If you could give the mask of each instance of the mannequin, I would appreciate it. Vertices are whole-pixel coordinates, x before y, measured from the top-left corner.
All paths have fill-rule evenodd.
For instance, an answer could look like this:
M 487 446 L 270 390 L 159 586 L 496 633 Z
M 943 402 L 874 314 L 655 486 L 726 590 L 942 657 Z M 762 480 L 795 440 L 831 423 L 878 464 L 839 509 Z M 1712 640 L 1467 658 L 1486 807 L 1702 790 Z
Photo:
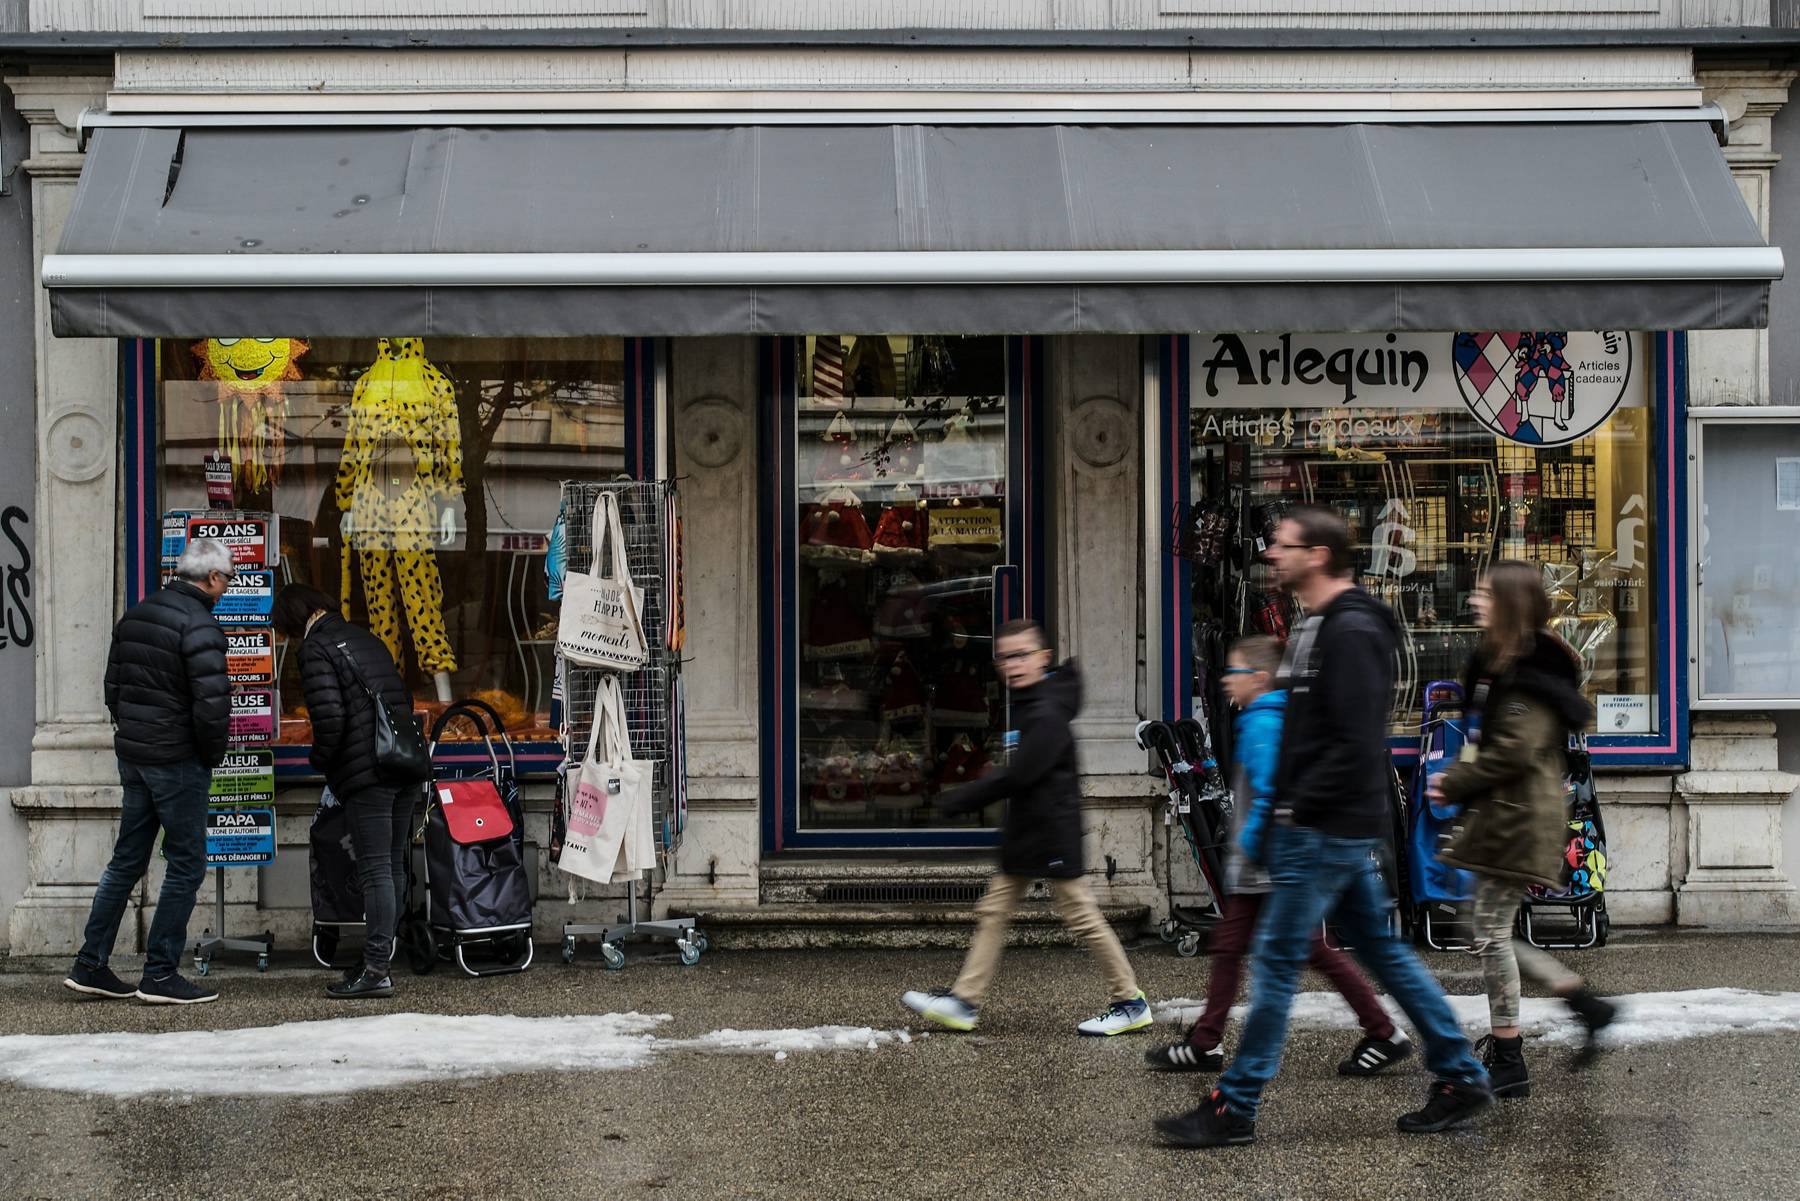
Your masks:
M 439 701 L 452 700 L 450 673 L 457 667 L 444 624 L 442 583 L 432 545 L 434 532 L 447 545 L 458 532 L 452 501 L 462 489 L 462 467 L 459 419 L 454 388 L 447 376 L 425 358 L 421 338 L 381 338 L 377 359 L 355 385 L 335 493 L 341 519 L 344 590 L 347 608 L 352 552 L 360 564 L 368 624 L 400 664 L 399 605 L 403 602 L 418 666 L 432 677 Z

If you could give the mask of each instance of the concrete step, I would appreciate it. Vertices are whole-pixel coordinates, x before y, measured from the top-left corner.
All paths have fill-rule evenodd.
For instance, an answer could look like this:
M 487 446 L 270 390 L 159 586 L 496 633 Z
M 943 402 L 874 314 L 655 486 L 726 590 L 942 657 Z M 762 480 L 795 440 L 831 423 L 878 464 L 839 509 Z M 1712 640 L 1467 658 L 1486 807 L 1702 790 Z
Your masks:
M 775 949 L 879 947 L 899 948 L 966 947 L 977 917 L 972 905 L 920 903 L 889 906 L 804 903 L 737 908 L 673 910 L 674 916 L 691 916 L 706 933 L 711 946 L 732 949 Z M 1008 946 L 1075 946 L 1047 902 L 1031 901 L 1021 905 L 1009 930 Z M 1142 905 L 1101 905 L 1102 912 L 1124 940 L 1136 937 L 1149 918 L 1149 908 Z

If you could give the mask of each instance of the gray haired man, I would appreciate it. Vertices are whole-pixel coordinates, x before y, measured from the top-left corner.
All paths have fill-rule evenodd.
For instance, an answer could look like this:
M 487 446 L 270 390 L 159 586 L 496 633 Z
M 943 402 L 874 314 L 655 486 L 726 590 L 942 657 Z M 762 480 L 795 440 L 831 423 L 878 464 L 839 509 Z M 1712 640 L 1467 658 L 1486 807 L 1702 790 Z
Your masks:
M 133 997 L 156 1004 L 188 1004 L 216 1000 L 217 992 L 183 979 L 177 970 L 197 892 L 206 871 L 205 832 L 210 773 L 226 752 L 230 701 L 226 662 L 227 642 L 211 611 L 235 574 L 229 549 L 216 540 L 198 538 L 186 545 L 171 582 L 130 609 L 115 626 L 105 676 L 105 702 L 115 724 L 115 748 L 123 791 L 119 833 L 112 858 L 97 887 L 80 953 L 64 985 L 78 993 L 105 998 Z M 147 938 L 145 972 L 134 989 L 107 967 L 127 904 L 149 864 L 161 831 L 167 871 Z

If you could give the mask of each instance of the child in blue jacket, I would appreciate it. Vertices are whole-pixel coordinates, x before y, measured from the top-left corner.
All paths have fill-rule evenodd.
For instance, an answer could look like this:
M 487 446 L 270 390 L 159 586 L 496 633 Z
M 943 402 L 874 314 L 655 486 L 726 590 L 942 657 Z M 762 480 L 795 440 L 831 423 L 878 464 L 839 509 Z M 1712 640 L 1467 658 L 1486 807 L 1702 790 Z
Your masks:
M 1282 663 L 1282 646 L 1272 638 L 1258 636 L 1241 639 L 1231 649 L 1222 687 L 1239 713 L 1235 721 L 1233 784 L 1236 826 L 1226 865 L 1224 916 L 1211 933 L 1209 979 L 1203 1014 L 1180 1043 L 1148 1050 L 1145 1057 L 1152 1070 L 1179 1072 L 1223 1070 L 1225 1057 L 1220 1045 L 1265 898 L 1273 886 L 1264 868 L 1262 849 L 1274 807 L 1274 784 L 1281 745 L 1286 692 L 1275 687 Z M 1326 945 L 1321 934 L 1316 933 L 1309 964 L 1328 978 L 1354 1010 L 1365 1034 L 1360 1044 L 1338 1068 L 1344 1075 L 1372 1075 L 1411 1053 L 1410 1040 L 1397 1030 L 1370 986 L 1346 956 Z

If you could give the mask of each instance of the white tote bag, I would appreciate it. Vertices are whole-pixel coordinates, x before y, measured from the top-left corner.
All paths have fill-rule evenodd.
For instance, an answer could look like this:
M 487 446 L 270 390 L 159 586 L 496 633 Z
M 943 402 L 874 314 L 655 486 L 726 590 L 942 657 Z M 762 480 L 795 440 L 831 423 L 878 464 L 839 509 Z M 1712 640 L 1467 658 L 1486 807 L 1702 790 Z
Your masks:
M 633 877 L 654 865 L 655 849 L 652 809 L 654 762 L 632 760 L 622 696 L 615 676 L 601 678 L 589 740 L 572 788 L 566 789 L 565 839 L 558 865 L 563 871 L 604 885 L 619 875 Z
M 647 658 L 645 633 L 643 628 L 644 592 L 632 580 L 615 496 L 603 490 L 596 500 L 592 520 L 592 553 L 588 573 L 570 572 L 565 579 L 560 611 L 556 651 L 563 659 L 580 665 L 632 672 L 643 666 Z M 601 575 L 602 561 L 611 557 L 610 574 Z M 602 552 L 610 545 L 610 556 Z

